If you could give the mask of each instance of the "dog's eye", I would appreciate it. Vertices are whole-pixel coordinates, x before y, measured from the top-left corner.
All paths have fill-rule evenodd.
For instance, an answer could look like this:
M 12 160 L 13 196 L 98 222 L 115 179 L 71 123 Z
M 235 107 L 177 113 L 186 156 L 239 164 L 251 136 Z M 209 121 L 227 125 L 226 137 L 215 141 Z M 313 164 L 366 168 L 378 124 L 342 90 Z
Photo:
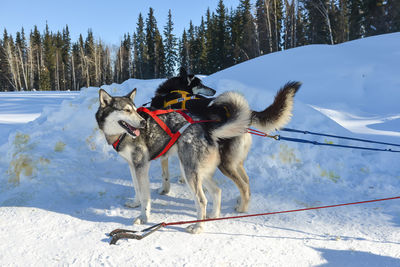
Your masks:
M 127 112 L 131 112 L 131 109 L 129 108 L 125 108 L 124 111 Z

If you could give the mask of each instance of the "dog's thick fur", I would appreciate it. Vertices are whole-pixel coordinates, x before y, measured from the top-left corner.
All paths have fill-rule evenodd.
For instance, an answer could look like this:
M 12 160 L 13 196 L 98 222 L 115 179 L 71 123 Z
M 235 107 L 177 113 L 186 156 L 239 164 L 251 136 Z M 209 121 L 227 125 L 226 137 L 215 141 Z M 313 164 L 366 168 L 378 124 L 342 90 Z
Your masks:
M 273 104 L 262 112 L 254 112 L 250 110 L 247 102 L 242 95 L 232 92 L 226 92 L 214 99 L 210 106 L 226 106 L 231 114 L 225 121 L 194 124 L 188 127 L 166 155 L 177 152 L 182 172 L 186 182 L 195 200 L 198 219 L 205 219 L 207 201 L 203 189 L 203 184 L 213 198 L 213 208 L 209 217 L 218 217 L 220 213 L 221 191 L 212 178 L 214 172 L 217 167 L 238 186 L 241 196 L 236 211 L 243 212 L 247 210 L 250 196 L 249 179 L 243 167 L 243 163 L 248 153 L 251 143 L 250 134 L 246 133 L 249 126 L 255 124 L 263 130 L 282 127 L 290 118 L 293 102 L 293 97 L 300 85 L 299 83 L 288 83 L 284 88 L 280 90 Z M 151 158 L 163 148 L 170 138 L 151 117 L 144 113 L 138 112 L 133 102 L 136 94 L 136 88 L 125 97 L 113 97 L 101 89 L 99 92 L 100 104 L 96 117 L 99 127 L 105 135 L 107 141 L 110 145 L 115 142 L 121 134 L 128 132 L 130 135 L 122 141 L 118 153 L 128 162 L 134 184 L 136 201 L 132 206 L 141 204 L 141 215 L 135 219 L 135 223 L 146 223 L 149 219 L 151 206 L 150 197 L 148 172 Z M 187 121 L 178 113 L 168 113 L 159 117 L 175 132 L 185 125 Z M 202 231 L 203 223 L 197 223 L 186 228 L 192 233 L 198 233 Z M 122 120 L 128 127 L 121 127 Z

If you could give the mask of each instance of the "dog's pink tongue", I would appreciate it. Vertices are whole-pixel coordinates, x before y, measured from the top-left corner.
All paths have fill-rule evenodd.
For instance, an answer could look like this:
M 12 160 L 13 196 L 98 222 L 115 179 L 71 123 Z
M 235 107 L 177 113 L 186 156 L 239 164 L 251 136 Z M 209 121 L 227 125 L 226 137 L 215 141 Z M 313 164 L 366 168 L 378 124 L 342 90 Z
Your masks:
M 140 131 L 137 129 L 136 129 L 133 131 L 136 136 L 139 136 L 140 135 Z

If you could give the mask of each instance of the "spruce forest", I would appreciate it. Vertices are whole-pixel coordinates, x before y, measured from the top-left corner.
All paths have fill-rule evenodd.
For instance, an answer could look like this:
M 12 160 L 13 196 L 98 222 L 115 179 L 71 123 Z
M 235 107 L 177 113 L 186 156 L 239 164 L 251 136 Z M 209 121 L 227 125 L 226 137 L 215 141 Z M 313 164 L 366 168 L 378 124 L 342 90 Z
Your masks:
M 179 37 L 175 36 L 172 10 L 167 14 L 167 23 L 160 29 L 154 16 L 154 9 L 150 8 L 146 18 L 140 13 L 136 23 L 132 22 L 133 33 L 126 33 L 117 47 L 105 44 L 99 39 L 95 40 L 93 32 L 89 29 L 85 36 L 81 34 L 78 40 L 71 40 L 68 24 L 62 31 L 52 32 L 47 25 L 41 33 L 35 25 L 28 35 L 23 28 L 14 35 L 5 30 L 0 39 L 0 91 L 41 90 L 78 90 L 83 87 L 98 86 L 115 82 L 120 83 L 130 78 L 144 79 L 163 78 L 173 76 L 178 66 L 182 66 L 196 74 L 210 74 L 253 58 L 270 53 L 310 44 L 336 44 L 369 36 L 400 31 L 400 0 L 256 0 L 254 4 L 249 0 L 240 0 L 237 8 L 228 10 L 220 0 L 217 9 L 213 11 L 207 10 L 199 25 L 189 24 Z

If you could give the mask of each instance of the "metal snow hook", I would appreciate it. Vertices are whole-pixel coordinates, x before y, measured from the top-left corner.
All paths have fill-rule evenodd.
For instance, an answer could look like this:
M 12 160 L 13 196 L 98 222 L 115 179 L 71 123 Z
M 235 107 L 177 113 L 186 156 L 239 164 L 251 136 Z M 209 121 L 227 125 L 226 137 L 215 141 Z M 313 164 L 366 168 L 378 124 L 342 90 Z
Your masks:
M 138 231 L 122 229 L 116 229 L 114 230 L 108 235 L 112 237 L 112 238 L 110 242 L 110 245 L 116 244 L 118 240 L 123 238 L 128 239 L 133 239 L 140 240 L 149 235 L 160 229 L 160 228 L 165 226 L 165 224 L 163 223 L 159 223 L 148 228 Z M 139 232 L 145 232 L 147 233 L 141 235 L 139 234 L 135 234 Z

